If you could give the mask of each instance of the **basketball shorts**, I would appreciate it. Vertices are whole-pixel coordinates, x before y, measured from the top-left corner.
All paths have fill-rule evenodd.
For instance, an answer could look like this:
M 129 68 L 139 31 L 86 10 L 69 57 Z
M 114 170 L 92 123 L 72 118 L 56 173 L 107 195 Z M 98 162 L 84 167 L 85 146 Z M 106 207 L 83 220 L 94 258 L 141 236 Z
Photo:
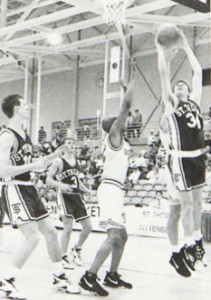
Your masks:
M 124 190 L 122 189 L 118 186 L 114 184 L 102 182 L 101 183 L 98 188 L 97 193 L 97 197 L 100 207 L 100 226 L 107 230 L 111 228 L 116 228 L 121 229 L 125 227 L 126 223 L 124 209 Z
M 205 164 L 205 155 L 202 155 L 197 157 L 191 158 L 182 158 L 180 157 L 170 156 L 169 163 L 169 167 L 174 185 L 181 191 L 188 191 L 194 189 L 192 188 L 202 187 L 205 183 L 205 173 L 206 169 Z
M 31 185 L 4 185 L 2 189 L 2 199 L 4 207 L 13 226 L 14 225 L 19 225 L 27 223 L 25 222 L 37 221 L 45 218 L 49 216 L 48 212 L 43 203 L 39 197 L 37 191 L 35 187 Z
M 58 200 L 61 205 L 61 214 L 65 216 L 73 218 L 77 222 L 83 219 L 89 218 L 89 216 L 86 209 L 85 204 L 82 198 L 81 194 L 77 193 L 71 194 L 67 194 L 59 193 L 58 198 Z

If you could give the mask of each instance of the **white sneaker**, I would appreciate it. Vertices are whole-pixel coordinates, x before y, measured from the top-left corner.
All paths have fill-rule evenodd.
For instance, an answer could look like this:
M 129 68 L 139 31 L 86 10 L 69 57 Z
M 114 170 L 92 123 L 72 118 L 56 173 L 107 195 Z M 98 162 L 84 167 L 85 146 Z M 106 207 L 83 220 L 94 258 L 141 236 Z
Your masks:
M 81 249 L 76 249 L 76 247 L 75 247 L 71 249 L 71 254 L 73 258 L 73 260 L 78 266 L 82 266 L 83 262 L 82 264 L 81 253 Z
M 64 273 L 58 276 L 54 274 L 53 275 L 54 279 L 53 283 L 53 287 L 54 287 L 56 291 L 60 291 L 64 293 L 73 294 L 79 294 L 81 291 L 78 285 L 74 284 L 71 283 L 69 279 L 68 279 Z
M 64 255 L 62 258 L 62 262 L 63 268 L 69 270 L 73 270 L 75 269 L 75 265 L 74 262 L 73 262 L 69 259 L 68 255 Z
M 9 278 L 11 279 L 4 279 L 0 280 L 0 292 L 5 295 L 4 296 L 5 298 L 19 300 L 23 300 L 28 299 L 20 293 L 15 285 L 15 279 L 13 278 Z

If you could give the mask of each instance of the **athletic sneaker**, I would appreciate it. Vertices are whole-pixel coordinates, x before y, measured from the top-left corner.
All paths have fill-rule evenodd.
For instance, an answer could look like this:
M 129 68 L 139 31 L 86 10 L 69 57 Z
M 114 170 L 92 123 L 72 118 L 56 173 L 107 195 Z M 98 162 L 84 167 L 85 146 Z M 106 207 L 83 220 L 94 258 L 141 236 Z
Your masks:
M 0 292 L 3 293 L 5 298 L 12 299 L 21 300 L 28 299 L 25 296 L 21 295 L 16 286 L 15 285 L 15 279 L 13 278 L 9 278 L 11 279 L 4 279 L 0 280 Z
M 198 260 L 200 260 L 205 267 L 208 265 L 207 260 L 205 254 L 205 248 L 204 250 L 202 239 L 201 239 L 197 241 L 196 242 L 196 256 Z
M 116 272 L 108 272 L 107 271 L 106 276 L 104 280 L 104 284 L 110 287 L 116 288 L 120 287 L 129 288 L 127 289 L 132 289 L 132 284 L 129 283 L 124 281 L 121 278 L 120 280 L 121 275 L 120 275 Z
M 53 288 L 54 286 L 55 290 L 60 291 L 64 293 L 73 294 L 78 294 L 80 293 L 80 289 L 78 285 L 75 285 L 71 283 L 69 279 L 68 279 L 64 273 L 58 276 L 54 274 L 53 275 L 54 280 L 53 281 Z
M 71 254 L 73 258 L 73 262 L 77 264 L 78 266 L 82 266 L 81 252 L 81 248 L 77 248 L 74 246 L 75 247 L 71 249 Z
M 74 263 L 71 261 L 70 260 L 68 257 L 68 255 L 64 255 L 63 257 L 62 255 L 62 262 L 63 268 L 69 270 L 73 270 L 75 267 Z
M 102 296 L 107 296 L 110 294 L 98 283 L 98 279 L 96 274 L 89 273 L 91 272 L 86 271 L 85 275 L 80 279 L 79 285 L 85 290 L 87 290 L 95 294 L 95 295 Z
M 190 277 L 191 275 L 191 273 L 188 268 L 185 262 L 184 254 L 182 248 L 181 251 L 179 253 L 173 252 L 171 257 L 169 263 L 175 268 L 176 272 L 182 276 L 186 277 Z

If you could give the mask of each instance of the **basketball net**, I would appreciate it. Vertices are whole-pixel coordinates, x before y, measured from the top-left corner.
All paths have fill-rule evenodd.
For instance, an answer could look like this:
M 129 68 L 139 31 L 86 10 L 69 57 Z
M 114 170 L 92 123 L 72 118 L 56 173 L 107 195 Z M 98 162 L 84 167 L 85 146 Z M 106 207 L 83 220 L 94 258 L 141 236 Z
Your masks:
M 108 25 L 112 26 L 118 23 L 119 24 L 124 24 L 125 22 L 125 0 L 101 0 L 103 5 L 104 10 L 103 19 Z

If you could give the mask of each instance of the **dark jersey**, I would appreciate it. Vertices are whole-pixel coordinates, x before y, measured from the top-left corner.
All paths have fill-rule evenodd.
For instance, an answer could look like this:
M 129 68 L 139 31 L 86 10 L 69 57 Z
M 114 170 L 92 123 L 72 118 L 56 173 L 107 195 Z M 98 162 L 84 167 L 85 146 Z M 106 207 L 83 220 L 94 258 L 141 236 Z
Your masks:
M 177 150 L 191 151 L 197 149 L 204 148 L 205 144 L 204 139 L 203 120 L 199 106 L 191 100 L 189 100 L 186 102 L 180 100 L 178 105 L 174 112 L 173 112 L 169 118 L 170 131 L 171 139 L 171 145 L 172 149 Z
M 76 159 L 76 162 L 74 166 L 72 166 L 63 158 L 61 158 L 63 164 L 62 169 L 62 171 L 58 174 L 56 176 L 57 180 L 66 184 L 69 184 L 75 193 L 80 193 L 81 191 L 79 187 L 79 165 Z
M 8 132 L 14 135 L 14 145 L 12 151 L 11 149 L 10 158 L 12 165 L 17 166 L 23 165 L 26 164 L 31 163 L 32 159 L 32 144 L 31 140 L 27 134 L 26 133 L 25 138 L 21 137 L 17 132 L 10 128 L 7 128 L 0 133 L 3 134 L 4 132 Z M 18 180 L 23 181 L 30 181 L 30 172 L 25 172 L 25 173 L 18 175 L 17 175 L 12 178 Z

